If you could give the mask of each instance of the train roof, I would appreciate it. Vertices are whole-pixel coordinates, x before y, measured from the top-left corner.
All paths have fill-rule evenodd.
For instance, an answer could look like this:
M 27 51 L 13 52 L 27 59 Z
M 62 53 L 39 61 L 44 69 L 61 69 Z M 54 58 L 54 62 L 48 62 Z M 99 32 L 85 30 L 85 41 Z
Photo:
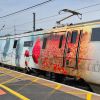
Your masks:
M 84 22 L 73 24 L 76 25 L 86 24 L 93 23 L 98 23 L 99 22 L 100 24 L 100 19 L 96 19 L 98 20 L 95 20 Z
M 13 34 L 13 35 L 12 34 L 7 34 L 3 36 L 0 36 L 1 39 L 2 37 L 15 36 L 16 35 L 17 36 L 17 35 L 23 35 L 24 34 L 25 35 L 26 34 L 32 33 L 32 32 L 34 33 L 33 35 L 36 35 L 36 34 L 38 35 L 37 32 L 42 35 L 43 32 L 45 34 L 45 33 L 52 33 L 52 32 L 55 32 L 56 33 L 56 32 L 64 32 L 62 30 L 68 29 L 66 28 L 77 27 L 77 26 L 81 27 L 81 26 L 90 25 L 91 24 L 93 25 L 93 24 L 97 24 L 98 23 L 100 24 L 100 19 L 97 20 L 93 20 L 93 21 L 81 22 L 81 23 L 71 24 L 71 25 L 65 25 L 66 26 L 54 27 L 55 28 L 49 29 L 49 30 L 37 30 L 33 32 L 33 31 L 28 31 L 28 32 L 20 33 L 20 34 Z M 36 34 L 35 33 L 36 33 Z

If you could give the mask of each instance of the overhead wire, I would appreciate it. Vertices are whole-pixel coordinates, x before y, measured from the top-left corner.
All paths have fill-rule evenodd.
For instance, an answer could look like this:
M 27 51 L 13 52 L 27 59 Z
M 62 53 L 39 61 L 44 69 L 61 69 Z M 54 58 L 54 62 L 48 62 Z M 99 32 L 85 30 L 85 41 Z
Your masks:
M 26 11 L 35 7 L 36 7 L 40 6 L 49 2 L 53 1 L 55 0 L 48 0 L 46 1 L 45 1 L 41 3 L 31 6 L 27 8 L 25 8 L 21 10 L 8 14 L 0 17 L 1 18 L 7 17 L 12 15 Z M 88 6 L 86 6 L 75 10 L 80 10 L 85 9 L 96 6 L 100 5 L 100 3 L 95 3 L 97 4 L 93 4 Z M 57 15 L 52 15 L 54 16 L 49 16 L 52 17 Z
M 53 17 L 57 17 L 60 16 L 59 14 L 58 16 L 52 16 L 46 17 L 42 19 L 42 18 L 37 20 L 37 23 L 42 23 L 47 22 L 52 20 L 55 18 Z M 92 11 L 83 12 L 83 14 L 93 13 L 100 12 L 100 9 L 96 9 L 98 10 L 92 10 L 94 11 L 90 10 Z M 17 27 L 27 24 L 33 23 L 31 22 L 33 21 L 28 21 L 28 22 L 20 24 L 14 25 Z M 15 27 L 13 26 L 9 27 L 5 28 L 7 29 L 11 29 Z M 54 18 L 53 19 L 48 19 L 50 18 Z
M 40 23 L 48 21 L 52 20 L 54 20 L 49 18 L 52 18 L 57 17 L 62 15 L 56 14 L 54 15 L 47 17 L 46 17 L 39 19 L 35 20 L 38 22 L 36 23 Z M 88 13 L 92 13 L 99 12 L 100 10 L 100 9 L 96 9 L 98 10 L 93 10 L 85 12 L 82 13 L 84 14 Z M 32 21 L 29 21 L 24 23 L 16 25 L 15 24 L 16 27 L 30 23 L 32 23 Z M 5 28 L 7 29 L 10 29 L 14 27 L 14 26 L 10 27 Z M 63 14 L 64 14 L 64 13 L 63 12 Z
M 89 5 L 81 8 L 75 10 L 80 10 L 90 8 L 95 6 L 99 6 L 100 4 L 100 3 L 96 3 L 96 4 Z
M 86 11 L 88 12 L 83 12 L 83 14 L 89 13 L 93 13 L 100 12 L 100 9 L 95 9 L 97 10 Z
M 96 4 L 91 5 L 80 8 L 79 8 L 74 11 L 85 9 L 99 5 L 100 5 L 100 3 L 96 3 Z M 66 14 L 64 13 L 60 13 L 62 14 L 57 14 L 43 18 L 42 18 L 38 20 L 42 20 L 54 17 L 59 16 L 63 14 Z
M 92 11 L 94 12 L 90 11 L 84 12 L 83 14 L 93 13 L 98 12 L 100 11 L 100 9 L 96 10 Z M 50 21 L 50 22 L 54 20 L 52 19 L 47 19 L 49 20 L 45 20 L 41 22 L 37 22 L 39 23 L 42 23 Z M 17 27 L 20 26 L 22 25 L 17 25 Z M 30 20 L 29 24 L 31 22 Z M 23 26 L 25 24 L 24 22 Z M 16 30 L 19 31 L 20 31 L 20 30 Z M 43 17 L 43 19 L 44 19 L 44 18 Z M 13 28 L 13 27 L 12 26 L 12 28 Z M 21 30 L 21 31 L 22 31 L 23 30 Z
M 45 1 L 41 3 L 34 5 L 24 9 L 11 13 L 0 17 L 1 18 L 7 17 L 15 14 L 20 13 L 33 8 L 36 7 L 40 6 L 49 2 L 53 1 L 55 0 L 48 0 L 46 1 Z
M 41 23 L 48 21 L 48 20 L 45 19 L 49 19 L 49 22 L 51 20 L 53 20 L 49 18 L 52 18 L 57 17 L 63 15 L 61 14 L 66 14 L 64 13 L 59 14 L 61 15 L 57 14 L 54 15 L 50 16 L 49 16 L 35 20 L 39 23 Z M 79 10 L 79 11 L 83 9 L 86 9 L 92 7 L 99 6 L 100 4 L 100 3 L 97 3 L 92 5 L 86 6 L 75 10 Z M 83 12 L 83 14 L 90 13 L 94 13 L 100 11 L 100 9 L 96 9 L 98 10 L 91 11 Z M 15 24 L 16 27 L 27 24 L 32 22 L 33 21 L 28 21 L 28 22 L 16 25 Z M 46 1 L 41 4 L 37 4 L 37 5 L 41 5 L 47 2 L 53 1 L 54 0 L 49 0 L 47 1 Z M 27 7 L 26 9 L 20 10 L 21 12 L 25 10 L 29 10 L 28 9 Z M 15 26 L 13 26 L 9 28 L 5 28 L 8 29 L 13 28 Z M 37 6 L 35 5 L 36 6 L 31 6 L 33 7 Z M 29 8 L 30 10 L 31 8 L 32 7 Z M 18 10 L 17 12 L 19 13 Z M 4 16 L 5 17 L 8 15 Z M 12 14 L 14 14 L 13 12 Z M 15 13 L 16 15 L 16 12 Z M 10 16 L 10 15 L 9 14 L 9 16 Z M 2 17 L 3 17 L 3 16 L 2 15 Z M 42 21 L 43 22 L 41 22 L 41 21 Z

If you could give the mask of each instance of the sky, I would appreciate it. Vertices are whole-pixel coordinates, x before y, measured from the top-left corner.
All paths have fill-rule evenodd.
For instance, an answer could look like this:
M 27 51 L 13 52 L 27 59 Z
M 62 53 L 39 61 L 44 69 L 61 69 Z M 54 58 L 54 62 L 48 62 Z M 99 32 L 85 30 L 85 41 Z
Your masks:
M 73 17 L 66 20 L 62 22 L 62 24 L 75 23 L 84 22 L 94 20 L 100 19 L 100 5 L 94 7 L 86 8 L 88 9 L 76 10 L 83 7 L 95 4 L 100 3 L 100 0 L 55 0 L 39 7 L 34 8 L 21 13 L 16 14 L 12 16 L 7 17 L 0 19 L 0 29 L 1 29 L 4 24 L 5 26 L 2 31 L 0 31 L 0 35 L 11 34 L 19 34 L 28 31 L 32 30 L 33 24 L 33 18 L 32 13 L 35 12 L 36 14 L 36 27 L 37 29 L 41 28 L 46 29 L 53 28 L 51 27 L 56 26 L 56 21 L 57 21 L 65 17 L 70 15 L 70 13 L 65 13 L 61 15 L 50 18 L 48 18 L 44 20 L 40 20 L 40 19 L 51 16 L 56 15 L 57 15 L 60 10 L 65 9 L 75 10 L 76 11 L 82 13 L 82 20 L 81 20 L 76 16 Z M 0 17 L 23 9 L 37 4 L 43 2 L 47 0 L 0 0 Z

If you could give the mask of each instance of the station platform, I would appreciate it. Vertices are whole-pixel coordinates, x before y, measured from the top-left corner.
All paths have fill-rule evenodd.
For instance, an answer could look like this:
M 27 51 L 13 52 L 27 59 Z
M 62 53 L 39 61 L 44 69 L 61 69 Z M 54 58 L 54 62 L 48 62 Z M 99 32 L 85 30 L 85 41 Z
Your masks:
M 34 76 L 33 76 L 19 72 L 8 69 L 1 67 L 0 68 L 0 100 L 100 100 L 100 96 L 97 94 L 93 93 L 83 90 L 79 89 L 69 86 L 65 85 L 55 82 L 41 78 Z

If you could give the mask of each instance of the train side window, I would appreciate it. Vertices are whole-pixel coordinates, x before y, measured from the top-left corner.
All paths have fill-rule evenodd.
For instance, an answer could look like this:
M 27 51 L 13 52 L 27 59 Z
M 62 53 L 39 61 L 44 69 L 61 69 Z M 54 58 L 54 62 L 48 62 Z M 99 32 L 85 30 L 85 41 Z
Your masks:
M 69 31 L 68 30 L 66 38 L 66 42 L 68 42 L 68 41 L 71 37 L 71 32 Z
M 24 47 L 32 47 L 33 45 L 33 41 L 25 41 L 24 43 Z
M 14 43 L 13 48 L 16 48 L 18 40 L 14 40 Z
M 71 39 L 71 43 L 76 43 L 77 35 L 78 35 L 78 31 L 73 31 L 72 34 Z
M 63 35 L 61 35 L 59 44 L 59 48 L 61 48 L 62 47 Z
M 42 49 L 45 49 L 46 47 L 47 38 L 45 37 L 43 41 Z
M 91 41 L 100 41 L 100 28 L 93 28 L 92 30 Z

